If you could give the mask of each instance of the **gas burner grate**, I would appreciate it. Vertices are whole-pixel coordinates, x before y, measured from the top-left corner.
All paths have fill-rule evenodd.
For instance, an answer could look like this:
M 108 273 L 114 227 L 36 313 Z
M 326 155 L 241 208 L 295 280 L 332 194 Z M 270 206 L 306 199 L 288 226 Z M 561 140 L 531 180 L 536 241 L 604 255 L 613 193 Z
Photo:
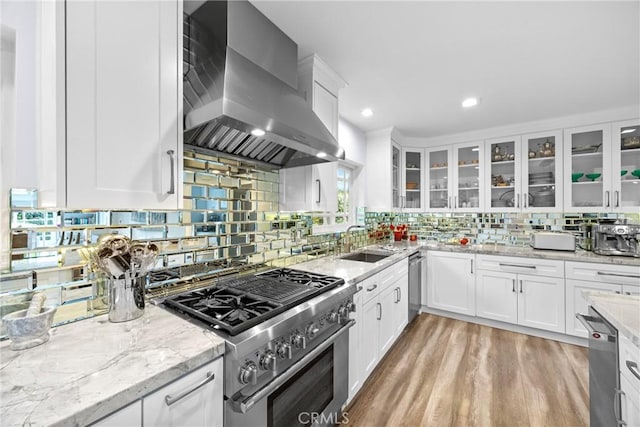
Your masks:
M 295 283 L 281 282 L 273 280 L 267 277 L 255 276 L 251 278 L 236 279 L 223 284 L 228 287 L 279 302 L 283 302 L 299 296 L 313 292 L 309 287 Z

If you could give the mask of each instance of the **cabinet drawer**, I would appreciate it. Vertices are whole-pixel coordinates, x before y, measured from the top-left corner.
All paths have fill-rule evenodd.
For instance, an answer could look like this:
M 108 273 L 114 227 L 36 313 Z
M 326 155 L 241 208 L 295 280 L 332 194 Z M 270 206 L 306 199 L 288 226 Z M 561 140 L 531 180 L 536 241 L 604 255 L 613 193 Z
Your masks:
M 627 285 L 633 285 L 638 286 L 640 282 L 640 266 L 631 266 L 578 262 L 566 261 L 566 278 L 570 279 L 591 281 Z
M 393 285 L 399 278 L 408 276 L 408 261 L 405 259 L 394 264 L 362 282 L 363 291 L 364 293 L 363 300 L 363 304 L 365 304 L 371 299 L 379 294 L 383 290 Z
M 552 260 L 535 258 L 515 257 L 509 257 L 486 255 L 476 255 L 477 269 L 482 270 L 505 272 L 510 273 L 525 273 L 529 275 L 564 278 L 564 262 L 559 260 Z

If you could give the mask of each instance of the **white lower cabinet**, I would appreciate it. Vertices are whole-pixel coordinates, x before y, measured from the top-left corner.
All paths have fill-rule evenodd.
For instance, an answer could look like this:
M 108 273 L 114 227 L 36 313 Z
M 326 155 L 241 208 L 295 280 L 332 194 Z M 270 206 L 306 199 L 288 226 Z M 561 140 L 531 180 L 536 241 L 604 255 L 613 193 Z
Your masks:
M 626 336 L 620 334 L 618 342 L 619 350 L 620 385 L 621 407 L 620 421 L 627 424 L 620 424 L 632 427 L 640 427 L 640 348 L 632 343 Z
M 427 255 L 427 284 L 428 294 L 427 303 L 429 307 L 467 315 L 474 316 L 476 307 L 475 300 L 474 269 L 474 254 L 447 252 L 429 251 Z
M 588 303 L 582 294 L 585 291 L 598 291 L 620 293 L 622 289 L 620 285 L 604 283 L 583 281 L 582 280 L 566 279 L 565 285 L 566 291 L 566 307 L 565 311 L 566 319 L 566 334 L 586 338 L 588 337 L 588 333 L 580 321 L 576 318 L 576 314 L 588 314 Z
M 162 426 L 175 427 L 188 425 L 199 426 L 210 426 L 215 427 L 223 425 L 223 360 L 221 358 L 203 366 L 143 398 L 143 425 L 158 427 Z
M 214 361 L 204 365 L 135 402 L 115 412 L 92 425 L 100 427 L 159 427 L 198 426 L 223 427 L 223 359 L 219 358 Z
M 91 425 L 94 427 L 142 427 L 142 400 L 137 400 L 137 401 L 117 411 L 95 423 Z
M 356 323 L 350 332 L 349 375 L 349 401 L 352 399 L 380 361 L 392 346 L 406 325 L 408 317 L 408 261 L 404 259 L 360 283 L 363 289 L 355 295 L 354 300 L 356 307 Z
M 561 333 L 565 333 L 565 302 L 564 265 L 563 261 L 547 260 L 534 260 L 522 258 L 478 255 L 477 259 L 478 269 L 476 276 L 476 298 L 477 316 L 514 324 Z

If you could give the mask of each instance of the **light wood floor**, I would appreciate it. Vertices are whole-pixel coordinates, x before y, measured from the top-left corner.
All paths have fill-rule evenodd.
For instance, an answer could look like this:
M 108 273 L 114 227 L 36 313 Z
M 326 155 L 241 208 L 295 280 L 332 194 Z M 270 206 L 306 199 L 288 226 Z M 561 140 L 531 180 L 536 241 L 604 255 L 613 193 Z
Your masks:
M 353 426 L 510 426 L 589 426 L 588 369 L 588 352 L 586 348 L 422 313 L 409 326 L 397 341 L 394 347 L 380 363 L 347 409 L 349 424 Z

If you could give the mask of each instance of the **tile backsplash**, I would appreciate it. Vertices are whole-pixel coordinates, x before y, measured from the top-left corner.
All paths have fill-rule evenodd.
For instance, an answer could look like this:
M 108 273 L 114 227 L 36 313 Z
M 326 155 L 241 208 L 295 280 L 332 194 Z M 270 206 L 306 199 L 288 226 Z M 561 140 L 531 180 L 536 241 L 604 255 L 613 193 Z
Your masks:
M 147 281 L 147 290 L 150 298 L 194 286 L 193 280 L 257 271 L 278 266 L 287 266 L 340 251 L 343 242 L 357 248 L 374 242 L 375 238 L 367 231 L 354 231 L 348 236 L 343 233 L 312 234 L 316 212 L 278 212 L 279 171 L 257 167 L 244 162 L 187 152 L 184 161 L 184 208 L 176 211 L 136 211 L 36 209 L 27 192 L 12 200 L 10 239 L 10 270 L 0 273 L 0 316 L 25 307 L 35 290 L 46 293 L 47 303 L 59 306 L 54 322 L 58 324 L 106 313 L 107 308 L 104 279 L 89 271 L 80 255 L 80 249 L 95 245 L 99 237 L 106 233 L 117 233 L 138 241 L 152 241 L 160 248 L 160 256 Z M 640 222 L 639 214 L 449 214 L 366 212 L 364 221 L 370 231 L 383 224 L 409 224 L 411 234 L 417 234 L 420 239 L 442 241 L 464 235 L 474 242 L 508 245 L 526 245 L 532 231 L 541 229 L 579 232 L 579 224 L 584 221 L 594 221 L 600 217 L 624 217 L 633 222 Z

